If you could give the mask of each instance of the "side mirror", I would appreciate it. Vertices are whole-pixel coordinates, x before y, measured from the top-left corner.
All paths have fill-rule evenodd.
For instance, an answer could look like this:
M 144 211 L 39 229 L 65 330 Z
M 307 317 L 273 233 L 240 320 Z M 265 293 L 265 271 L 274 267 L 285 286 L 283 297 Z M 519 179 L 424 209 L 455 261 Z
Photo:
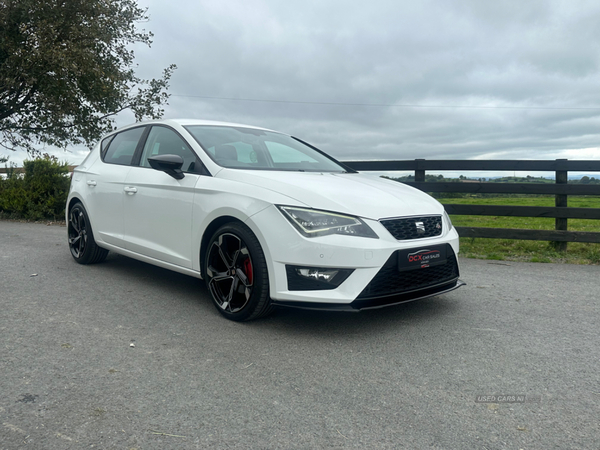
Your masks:
M 176 179 L 180 179 L 184 178 L 184 174 L 181 168 L 184 162 L 183 158 L 181 156 L 172 154 L 165 154 L 163 155 L 159 155 L 148 158 L 148 161 L 151 167 L 156 170 L 162 171 L 166 173 Z

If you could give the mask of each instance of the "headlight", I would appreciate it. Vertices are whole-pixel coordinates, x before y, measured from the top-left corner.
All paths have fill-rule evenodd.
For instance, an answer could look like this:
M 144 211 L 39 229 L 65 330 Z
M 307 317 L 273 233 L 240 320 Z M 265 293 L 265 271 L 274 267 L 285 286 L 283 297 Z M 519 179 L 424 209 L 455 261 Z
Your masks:
M 453 225 L 449 216 L 445 210 L 444 212 L 444 216 L 446 220 L 449 225 L 448 231 L 451 231 L 453 227 Z
M 307 237 L 314 237 L 335 234 L 373 238 L 378 239 L 378 237 L 372 229 L 363 221 L 359 217 L 350 216 L 329 212 L 311 209 L 285 206 L 278 206 L 281 212 L 301 234 Z

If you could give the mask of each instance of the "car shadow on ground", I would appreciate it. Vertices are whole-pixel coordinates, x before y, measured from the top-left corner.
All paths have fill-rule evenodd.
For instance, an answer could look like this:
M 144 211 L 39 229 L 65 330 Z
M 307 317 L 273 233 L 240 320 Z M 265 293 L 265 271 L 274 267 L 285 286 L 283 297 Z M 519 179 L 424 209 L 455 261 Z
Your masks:
M 279 307 L 273 315 L 263 320 L 263 325 L 258 322 L 250 322 L 248 326 L 276 326 L 294 333 L 305 334 L 315 333 L 333 335 L 361 334 L 366 332 L 383 331 L 391 328 L 398 329 L 417 326 L 421 323 L 425 322 L 429 324 L 433 320 L 441 319 L 451 313 L 457 308 L 457 304 L 444 296 L 438 296 L 377 309 L 352 312 L 318 311 Z
M 256 331 L 271 331 L 276 330 L 294 334 L 324 333 L 331 336 L 353 333 L 361 333 L 417 325 L 422 322 L 430 323 L 432 319 L 441 320 L 459 308 L 459 303 L 454 301 L 451 293 L 443 296 L 433 297 L 378 309 L 349 312 L 321 311 L 284 307 L 277 307 L 273 314 L 263 319 L 236 324 Z M 220 316 L 213 305 L 203 280 L 162 268 L 111 252 L 105 262 L 93 266 L 101 273 L 106 273 L 111 279 L 122 278 L 124 282 L 142 282 L 145 288 L 159 294 L 163 292 L 170 302 L 180 302 L 198 308 L 198 315 L 200 319 L 224 321 L 228 324 L 233 324 Z

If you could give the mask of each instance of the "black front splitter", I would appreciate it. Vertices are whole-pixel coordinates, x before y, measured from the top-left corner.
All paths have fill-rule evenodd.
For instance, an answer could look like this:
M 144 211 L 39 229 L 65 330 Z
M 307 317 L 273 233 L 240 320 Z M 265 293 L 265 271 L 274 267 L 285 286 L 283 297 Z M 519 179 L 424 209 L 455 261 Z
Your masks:
M 447 293 L 467 284 L 458 278 L 453 281 L 431 287 L 389 296 L 373 298 L 363 298 L 355 300 L 348 304 L 324 303 L 317 303 L 293 301 L 281 301 L 273 300 L 272 304 L 278 306 L 309 310 L 332 311 L 358 312 L 362 310 L 376 309 L 401 304 Z

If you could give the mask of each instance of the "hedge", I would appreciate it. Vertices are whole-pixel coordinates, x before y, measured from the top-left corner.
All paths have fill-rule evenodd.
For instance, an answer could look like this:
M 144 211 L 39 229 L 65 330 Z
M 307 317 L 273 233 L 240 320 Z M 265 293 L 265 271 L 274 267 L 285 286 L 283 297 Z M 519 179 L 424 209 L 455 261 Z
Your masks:
M 65 206 L 70 184 L 68 163 L 59 163 L 57 157 L 44 154 L 43 156 L 24 161 L 24 175 L 8 168 L 6 179 L 0 179 L 0 215 L 6 218 L 32 220 L 63 220 L 65 211 Z

